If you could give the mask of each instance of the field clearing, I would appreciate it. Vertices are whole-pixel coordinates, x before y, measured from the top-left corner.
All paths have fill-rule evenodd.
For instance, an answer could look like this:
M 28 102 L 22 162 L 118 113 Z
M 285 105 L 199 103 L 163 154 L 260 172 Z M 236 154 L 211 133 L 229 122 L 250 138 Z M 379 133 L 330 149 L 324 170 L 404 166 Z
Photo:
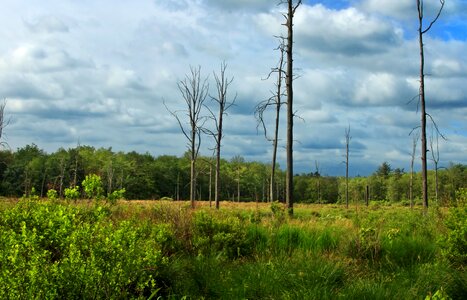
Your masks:
M 418 299 L 435 294 L 454 299 L 465 299 L 467 294 L 466 253 L 467 212 L 465 208 L 432 208 L 425 215 L 421 208 L 375 205 L 346 208 L 342 205 L 310 204 L 295 205 L 294 217 L 289 217 L 282 204 L 221 202 L 221 210 L 209 206 L 209 202 L 198 202 L 194 211 L 188 201 L 118 201 L 115 205 L 89 200 L 68 203 L 62 201 L 2 199 L 0 203 L 0 280 L 3 284 L 0 288 L 0 298 L 74 298 L 121 299 L 126 298 L 199 299 Z

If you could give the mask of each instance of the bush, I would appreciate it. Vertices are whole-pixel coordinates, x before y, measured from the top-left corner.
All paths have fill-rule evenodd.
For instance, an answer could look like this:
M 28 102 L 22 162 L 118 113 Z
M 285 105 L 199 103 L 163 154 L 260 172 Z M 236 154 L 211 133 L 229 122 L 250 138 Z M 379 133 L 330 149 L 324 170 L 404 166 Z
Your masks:
M 217 219 L 205 212 L 202 211 L 194 216 L 194 229 L 193 244 L 199 255 L 222 255 L 228 258 L 237 258 L 249 254 L 252 249 L 247 243 L 246 235 L 246 231 L 239 219 L 234 217 L 230 217 L 222 219 Z
M 54 201 L 58 199 L 58 194 L 56 190 L 55 189 L 51 189 L 47 191 L 47 198 L 52 201 Z
M 165 264 L 165 259 L 158 248 L 157 242 L 127 220 L 114 225 L 102 212 L 101 207 L 92 208 L 93 213 L 104 216 L 99 218 L 87 220 L 87 212 L 73 207 L 50 203 L 23 201 L 10 210 L 3 212 L 0 217 L 0 299 L 113 299 L 148 298 L 157 292 L 157 278 L 159 268 Z
M 124 199 L 124 195 L 126 191 L 123 187 L 123 189 L 113 191 L 112 193 L 108 194 L 107 199 L 110 203 L 114 204 L 118 201 L 116 200 L 120 200 Z
M 82 186 L 87 197 L 91 199 L 101 200 L 100 199 L 104 192 L 102 185 L 102 182 L 100 176 L 93 174 L 86 176 L 82 183 Z
M 448 230 L 447 234 L 446 234 L 440 238 L 439 243 L 442 248 L 441 252 L 444 257 L 457 266 L 465 266 L 467 263 L 467 208 L 465 205 L 464 207 L 452 208 L 448 216 L 445 221 L 445 224 Z
M 75 200 L 79 199 L 80 196 L 79 187 L 77 186 L 74 187 L 66 188 L 64 192 L 65 194 L 65 199 L 68 200 Z

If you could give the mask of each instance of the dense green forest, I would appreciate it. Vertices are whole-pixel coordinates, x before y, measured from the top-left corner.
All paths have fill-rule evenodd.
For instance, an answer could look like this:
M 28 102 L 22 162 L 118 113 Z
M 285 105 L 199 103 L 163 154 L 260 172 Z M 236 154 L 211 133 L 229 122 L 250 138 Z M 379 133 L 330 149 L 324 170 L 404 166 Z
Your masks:
M 13 151 L 5 150 L 0 152 L 0 194 L 4 196 L 19 197 L 30 192 L 33 187 L 39 196 L 45 197 L 49 189 L 55 189 L 61 198 L 66 187 L 79 186 L 88 174 L 100 175 L 106 194 L 123 187 L 126 191 L 125 198 L 130 199 L 158 199 L 166 197 L 174 199 L 189 199 L 190 159 L 188 154 L 181 157 L 164 155 L 156 157 L 150 154 L 114 152 L 111 148 L 96 148 L 89 146 L 81 146 L 69 149 L 61 149 L 49 154 L 33 144 Z M 270 165 L 265 163 L 245 161 L 242 157 L 237 156 L 228 161 L 221 160 L 221 199 L 236 201 L 268 201 L 268 192 Z M 370 176 L 349 178 L 349 198 L 352 203 L 365 202 L 367 190 L 370 201 L 392 201 L 409 203 L 410 173 L 400 169 L 392 169 L 389 163 L 383 162 Z M 315 172 L 307 174 L 295 174 L 294 179 L 294 196 L 298 202 L 309 203 L 333 203 L 345 201 L 345 177 L 326 176 Z M 438 201 L 442 204 L 448 204 L 456 200 L 456 190 L 467 187 L 467 166 L 453 163 L 446 168 L 438 170 Z M 210 157 L 200 157 L 198 161 L 197 188 L 197 199 L 208 200 L 213 198 L 214 159 Z M 276 189 L 279 200 L 284 200 L 285 172 L 278 167 Z M 416 202 L 421 196 L 421 174 L 414 174 L 413 193 Z M 434 171 L 429 172 L 430 199 L 436 200 L 436 188 Z

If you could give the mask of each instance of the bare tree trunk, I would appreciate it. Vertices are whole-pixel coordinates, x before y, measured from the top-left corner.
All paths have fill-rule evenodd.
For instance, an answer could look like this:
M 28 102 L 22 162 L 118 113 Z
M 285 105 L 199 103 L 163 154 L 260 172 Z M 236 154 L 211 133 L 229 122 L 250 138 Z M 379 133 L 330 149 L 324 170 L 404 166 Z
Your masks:
M 350 133 L 350 124 L 348 128 L 348 129 L 345 130 L 346 151 L 346 193 L 345 198 L 346 196 L 346 207 L 348 210 L 349 202 L 349 188 L 348 184 L 349 174 L 349 147 L 351 138 Z
M 227 78 L 225 72 L 227 68 L 227 65 L 224 61 L 221 65 L 220 74 L 218 75 L 214 72 L 215 82 L 216 80 L 217 96 L 215 97 L 211 97 L 213 101 L 215 101 L 219 106 L 218 114 L 217 118 L 211 110 L 211 118 L 215 121 L 216 132 L 209 132 L 214 137 L 216 145 L 215 147 L 216 155 L 215 184 L 215 190 L 214 197 L 216 209 L 219 209 L 220 185 L 220 174 L 221 152 L 221 143 L 223 135 L 223 118 L 227 110 L 235 103 L 236 95 L 231 103 L 227 101 L 227 95 L 228 89 L 230 85 L 233 81 L 233 77 L 230 79 Z
M 62 197 L 63 197 L 63 184 L 65 169 L 65 165 L 64 158 L 61 158 L 60 163 L 60 174 L 59 179 L 60 177 L 59 186 L 59 196 Z
M 321 177 L 319 165 L 318 161 L 315 160 L 315 166 L 316 172 L 315 170 L 315 175 L 317 178 L 317 186 L 318 200 L 318 204 L 321 204 L 321 186 L 320 182 Z
M 212 207 L 212 165 L 210 162 L 209 178 L 209 206 Z
M 293 183 L 293 121 L 294 114 L 293 109 L 293 18 L 296 10 L 303 1 L 299 0 L 294 6 L 293 0 L 287 0 L 288 8 L 285 25 L 287 28 L 287 51 L 286 49 L 287 57 L 286 82 L 287 98 L 287 135 L 286 150 L 287 154 L 286 163 L 287 167 L 286 178 L 286 201 L 289 215 L 293 215 L 293 204 L 294 206 L 293 192 L 294 188 Z
M 439 191 L 438 172 L 439 168 L 438 166 L 440 157 L 439 156 L 439 135 L 437 131 L 436 136 L 436 144 L 435 148 L 433 144 L 434 142 L 434 131 L 432 127 L 432 134 L 430 138 L 430 149 L 432 157 L 434 163 L 435 175 L 435 195 L 436 203 L 439 204 Z
M 411 160 L 410 182 L 409 193 L 410 202 L 410 206 L 412 209 L 414 205 L 413 200 L 414 196 L 413 193 L 413 189 L 414 169 L 414 163 L 416 150 L 418 138 L 419 138 L 419 135 L 418 134 L 413 137 L 412 151 Z
M 189 142 L 190 160 L 190 197 L 191 207 L 195 209 L 196 185 L 196 164 L 201 142 L 201 134 L 205 120 L 205 117 L 201 116 L 201 111 L 204 105 L 203 104 L 208 94 L 209 87 L 207 83 L 207 77 L 203 81 L 201 78 L 201 67 L 196 68 L 190 67 L 190 74 L 185 77 L 186 78 L 178 83 L 178 87 L 187 106 L 185 114 L 189 119 L 190 128 L 185 128 L 176 112 L 171 111 L 166 107 L 167 109 L 176 119 L 182 132 Z
M 428 190 L 427 167 L 427 157 L 426 159 L 427 151 L 426 128 L 426 119 L 427 115 L 426 111 L 424 71 L 424 52 L 423 35 L 431 29 L 432 25 L 436 22 L 439 17 L 444 6 L 445 0 L 440 0 L 441 5 L 437 15 L 427 28 L 423 30 L 424 6 L 424 0 L 416 0 L 417 6 L 419 26 L 418 31 L 419 40 L 420 56 L 420 87 L 419 94 L 421 114 L 421 149 L 422 171 L 422 194 L 423 206 L 426 211 L 428 208 Z
M 268 141 L 272 141 L 273 148 L 269 188 L 269 199 L 272 203 L 276 198 L 274 191 L 275 187 L 275 179 L 277 155 L 278 140 L 280 120 L 280 111 L 282 103 L 283 88 L 282 84 L 284 77 L 284 57 L 286 49 L 285 48 L 284 39 L 280 38 L 281 41 L 277 49 L 280 50 L 280 59 L 277 67 L 272 69 L 268 76 L 268 79 L 272 73 L 277 73 L 276 90 L 270 98 L 258 104 L 255 109 L 255 113 L 258 123 L 258 128 L 260 123 L 263 127 L 265 136 Z M 275 106 L 275 121 L 274 134 L 272 139 L 269 138 L 267 134 L 267 129 L 264 120 L 264 111 L 270 106 Z
M 237 202 L 240 202 L 240 169 L 238 169 L 237 172 Z
M 4 146 L 8 144 L 7 143 L 2 141 L 1 139 L 3 134 L 3 131 L 8 124 L 9 124 L 9 120 L 5 120 L 4 116 L 4 112 L 6 105 L 6 101 L 5 99 L 3 103 L 0 103 L 0 146 Z
M 77 178 L 78 166 L 79 152 L 80 146 L 80 142 L 78 141 L 76 152 L 75 162 L 74 169 L 74 173 L 72 186 L 73 188 L 76 187 L 77 183 Z

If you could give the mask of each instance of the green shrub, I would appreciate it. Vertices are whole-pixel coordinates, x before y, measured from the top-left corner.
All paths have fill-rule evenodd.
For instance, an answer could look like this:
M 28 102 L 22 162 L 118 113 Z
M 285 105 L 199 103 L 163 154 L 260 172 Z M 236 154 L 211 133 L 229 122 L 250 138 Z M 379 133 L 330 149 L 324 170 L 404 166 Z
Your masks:
M 83 180 L 82 185 L 85 194 L 88 198 L 93 199 L 100 200 L 104 192 L 102 185 L 101 177 L 95 174 L 89 174 L 91 175 L 86 175 L 85 179 Z
M 88 220 L 87 213 L 75 208 L 58 204 L 23 201 L 13 208 L 1 214 L 0 225 L 0 299 L 7 299 L 109 299 L 148 298 L 158 292 L 157 284 L 158 270 L 167 262 L 158 248 L 157 242 L 126 220 L 115 225 L 106 218 Z M 102 215 L 103 209 L 91 208 L 98 215 Z
M 465 266 L 467 263 L 467 206 L 462 206 L 464 207 L 451 208 L 450 212 L 445 221 L 446 226 L 448 231 L 445 235 L 440 238 L 439 243 L 442 249 L 441 250 L 442 255 L 448 259 L 451 262 L 458 266 Z
M 123 189 L 116 190 L 111 193 L 108 194 L 107 199 L 110 203 L 114 204 L 118 201 L 116 200 L 120 200 L 124 199 L 124 196 L 126 191 L 123 187 Z
M 193 246 L 198 250 L 198 254 L 205 255 L 221 255 L 230 258 L 237 258 L 249 254 L 252 249 L 246 242 L 246 230 L 238 218 L 230 217 L 219 219 L 215 218 L 211 215 L 203 211 L 201 211 L 195 215 L 193 222 L 194 222 L 194 227 Z
M 67 200 L 75 200 L 79 199 L 80 196 L 79 187 L 77 186 L 74 187 L 66 188 L 64 192 L 66 201 Z
M 54 201 L 58 199 L 58 194 L 56 190 L 55 189 L 51 189 L 47 191 L 47 198 L 52 201 Z

